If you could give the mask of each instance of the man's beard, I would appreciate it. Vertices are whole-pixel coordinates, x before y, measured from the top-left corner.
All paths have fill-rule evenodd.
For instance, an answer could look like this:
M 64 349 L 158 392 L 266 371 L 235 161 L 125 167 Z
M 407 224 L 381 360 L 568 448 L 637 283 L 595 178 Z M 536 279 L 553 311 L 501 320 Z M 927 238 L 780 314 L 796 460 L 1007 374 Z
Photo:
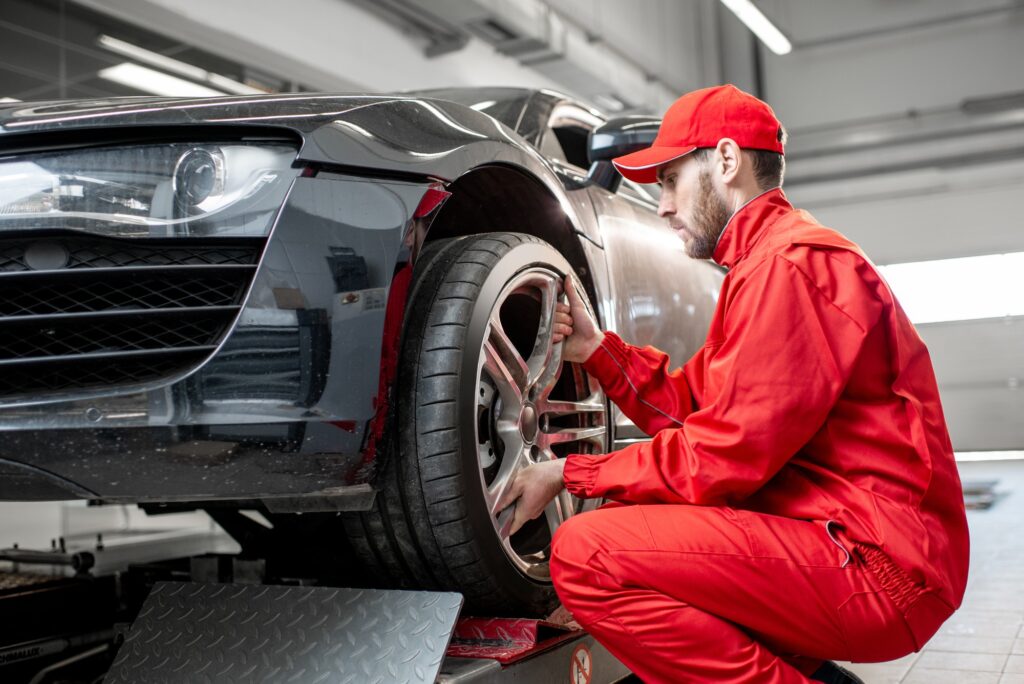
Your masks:
M 724 199 L 715 190 L 709 170 L 702 170 L 698 178 L 699 190 L 689 225 L 692 238 L 686 245 L 686 252 L 692 259 L 708 259 L 712 257 L 719 238 L 731 216 Z

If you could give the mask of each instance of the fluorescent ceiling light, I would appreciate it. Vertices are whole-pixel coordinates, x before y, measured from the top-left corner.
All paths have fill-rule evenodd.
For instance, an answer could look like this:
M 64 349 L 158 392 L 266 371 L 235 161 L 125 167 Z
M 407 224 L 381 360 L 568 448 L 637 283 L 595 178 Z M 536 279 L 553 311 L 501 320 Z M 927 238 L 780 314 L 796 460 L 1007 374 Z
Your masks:
M 198 97 L 221 96 L 227 94 L 222 91 L 215 90 L 153 69 L 126 62 L 115 66 L 103 69 L 97 73 L 100 78 L 119 83 L 134 89 L 157 95 L 183 97 Z
M 262 94 L 266 94 L 267 91 L 241 83 L 215 73 L 207 72 L 206 82 L 213 87 L 228 91 L 233 94 L 245 95 Z
M 909 317 L 915 324 L 1024 315 L 1024 252 L 897 264 L 879 267 L 894 294 Z
M 5 97 L 0 97 L 0 103 L 12 103 L 21 102 L 21 100 L 15 98 Z
M 264 91 L 226 77 L 132 44 L 106 35 L 101 35 L 97 40 L 98 44 L 111 51 L 136 61 L 145 63 L 163 70 L 178 74 L 193 80 L 203 82 L 224 92 L 218 94 L 264 94 Z
M 773 24 L 764 15 L 750 0 L 721 0 L 722 4 L 730 10 L 774 53 L 780 55 L 788 54 L 792 49 L 792 45 L 785 35 Z
M 954 457 L 957 462 L 996 461 L 1001 461 L 1024 460 L 1024 451 L 983 451 L 979 452 L 955 452 Z

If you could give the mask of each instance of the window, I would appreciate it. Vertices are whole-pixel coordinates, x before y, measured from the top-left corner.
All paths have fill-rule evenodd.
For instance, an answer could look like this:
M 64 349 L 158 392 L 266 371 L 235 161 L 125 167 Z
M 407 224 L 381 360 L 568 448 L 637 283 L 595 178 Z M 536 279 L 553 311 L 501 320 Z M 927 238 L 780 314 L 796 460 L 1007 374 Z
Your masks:
M 579 169 L 584 173 L 589 168 L 588 151 L 589 132 L 603 122 L 597 114 L 572 104 L 560 104 L 553 110 L 548 126 L 541 140 L 540 150 L 546 157 L 557 160 Z

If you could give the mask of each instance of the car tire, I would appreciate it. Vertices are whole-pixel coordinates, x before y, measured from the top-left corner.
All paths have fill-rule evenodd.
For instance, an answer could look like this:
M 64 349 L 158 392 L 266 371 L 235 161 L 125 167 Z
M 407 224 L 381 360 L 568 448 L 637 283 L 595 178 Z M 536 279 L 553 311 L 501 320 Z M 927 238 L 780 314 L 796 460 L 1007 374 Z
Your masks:
M 578 364 L 561 362 L 561 345 L 551 345 L 551 322 L 561 277 L 574 271 L 564 257 L 548 243 L 526 234 L 493 233 L 431 242 L 418 261 L 406 309 L 394 406 L 377 484 L 379 491 L 372 511 L 344 516 L 346 531 L 356 555 L 376 585 L 458 591 L 465 596 L 468 609 L 483 615 L 545 616 L 557 603 L 548 570 L 551 535 L 562 519 L 596 506 L 563 492 L 542 515 L 507 540 L 500 539 L 495 503 L 512 475 L 527 464 L 582 453 L 602 453 L 608 446 L 607 402 L 595 380 Z

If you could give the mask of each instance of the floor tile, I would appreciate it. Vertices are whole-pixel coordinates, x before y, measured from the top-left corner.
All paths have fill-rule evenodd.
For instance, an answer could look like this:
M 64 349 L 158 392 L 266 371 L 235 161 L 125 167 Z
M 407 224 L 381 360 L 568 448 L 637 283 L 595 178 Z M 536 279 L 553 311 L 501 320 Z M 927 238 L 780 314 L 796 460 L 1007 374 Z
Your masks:
M 998 638 L 1014 637 L 1018 635 L 1024 622 L 1024 611 L 992 610 L 971 609 L 965 608 L 957 612 L 940 628 L 938 635 L 959 635 Z
M 884 664 L 871 663 L 869 664 L 844 664 L 843 666 L 864 680 L 864 682 L 872 684 L 899 684 L 908 671 L 909 667 Z
M 1020 597 L 1012 597 L 1003 592 L 984 592 L 980 591 L 966 594 L 962 606 L 972 609 L 989 609 L 993 610 L 1002 609 L 1024 610 L 1024 596 Z
M 1004 655 L 1011 653 L 1014 645 L 1014 639 L 1010 637 L 976 636 L 961 634 L 939 634 L 926 644 L 928 649 L 938 651 L 1000 654 Z
M 1024 674 L 1024 655 L 1010 655 L 1003 670 L 1008 673 L 1015 673 Z
M 998 684 L 1001 674 L 994 672 L 970 672 L 959 670 L 949 670 L 914 667 L 907 676 L 902 680 L 902 684 Z
M 887 684 L 900 681 L 904 677 L 919 658 L 920 653 L 912 653 L 904 657 L 895 660 L 879 663 L 853 663 L 843 662 L 839 664 L 859 675 L 865 682 Z
M 999 680 L 999 684 L 1024 684 L 1024 675 L 1020 674 L 1003 674 Z
M 919 668 L 941 670 L 959 670 L 973 672 L 1002 672 L 1008 657 L 1007 655 L 937 651 L 931 651 L 926 649 L 921 655 L 914 668 L 915 670 Z

